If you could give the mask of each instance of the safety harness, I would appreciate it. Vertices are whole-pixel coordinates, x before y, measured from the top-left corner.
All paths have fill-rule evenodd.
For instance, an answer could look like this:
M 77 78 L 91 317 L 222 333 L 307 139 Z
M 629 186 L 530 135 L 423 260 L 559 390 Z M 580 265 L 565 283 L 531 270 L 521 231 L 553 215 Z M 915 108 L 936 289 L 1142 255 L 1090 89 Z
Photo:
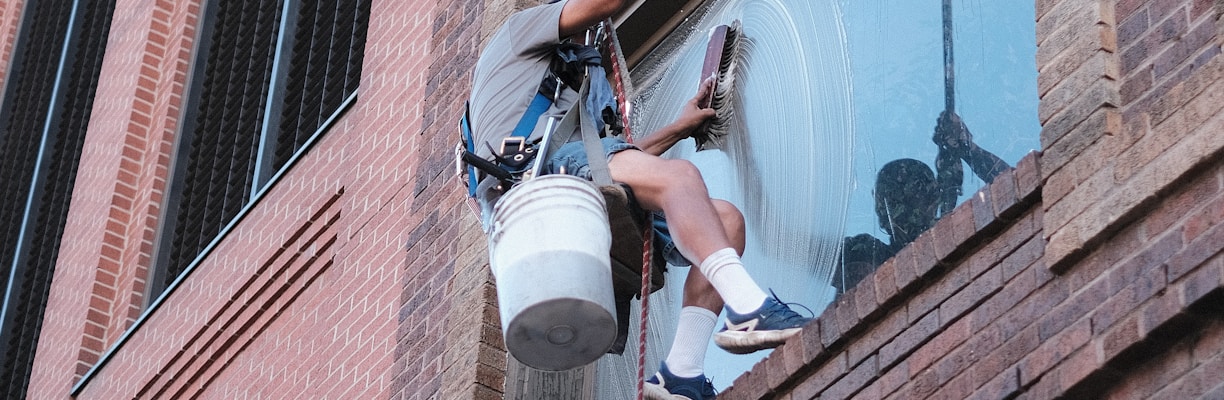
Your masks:
M 622 119 L 617 110 L 617 104 L 605 79 L 588 79 L 587 74 L 603 73 L 602 58 L 597 48 L 569 43 L 559 45 L 536 93 L 511 133 L 503 139 L 501 149 L 490 149 L 494 159 L 487 160 L 475 154 L 475 142 L 471 124 L 470 103 L 465 104 L 465 110 L 459 122 L 461 142 L 456 151 L 457 171 L 464 179 L 470 197 L 476 196 L 480 180 L 485 176 L 492 176 L 500 181 L 503 190 L 508 190 L 523 179 L 532 161 L 538 161 L 530 176 L 541 175 L 540 167 L 548 160 L 546 155 L 536 160 L 538 152 L 548 153 L 568 141 L 568 137 L 562 140 L 549 140 L 549 135 L 555 131 L 568 133 L 558 121 L 550 121 L 546 128 L 545 139 L 532 143 L 528 142 L 538 121 L 553 105 L 564 90 L 570 89 L 579 91 L 579 99 L 567 115 L 579 110 L 592 116 L 591 122 L 581 125 L 582 129 L 593 128 L 599 132 L 599 137 L 620 135 L 623 131 Z M 541 147 L 540 142 L 550 143 L 548 147 Z M 591 114 L 590 109 L 599 110 Z

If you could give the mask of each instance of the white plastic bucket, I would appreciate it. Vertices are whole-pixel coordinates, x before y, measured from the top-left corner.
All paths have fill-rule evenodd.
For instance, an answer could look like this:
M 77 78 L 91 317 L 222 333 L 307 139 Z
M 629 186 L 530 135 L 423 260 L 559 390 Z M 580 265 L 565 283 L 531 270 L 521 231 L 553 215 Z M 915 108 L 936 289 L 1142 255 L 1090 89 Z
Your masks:
M 556 371 L 572 369 L 593 362 L 610 349 L 616 337 L 616 324 L 609 255 L 611 240 L 603 197 L 592 184 L 579 178 L 566 175 L 548 175 L 526 181 L 505 194 L 494 207 L 490 244 L 491 267 L 496 278 L 500 313 L 506 346 L 510 353 L 522 363 L 536 369 Z

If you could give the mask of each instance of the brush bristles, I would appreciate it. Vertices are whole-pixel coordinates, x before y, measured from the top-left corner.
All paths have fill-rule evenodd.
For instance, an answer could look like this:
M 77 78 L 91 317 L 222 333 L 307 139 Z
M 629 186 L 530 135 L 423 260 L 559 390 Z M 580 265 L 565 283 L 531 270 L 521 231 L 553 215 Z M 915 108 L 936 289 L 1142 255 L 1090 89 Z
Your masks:
M 710 104 L 710 108 L 716 111 L 716 117 L 711 120 L 706 129 L 704 140 L 698 140 L 698 150 L 703 150 L 709 147 L 717 148 L 722 146 L 722 137 L 728 134 L 731 120 L 734 116 L 734 108 L 732 102 L 734 88 L 735 68 L 739 58 L 741 35 L 739 21 L 735 21 L 727 30 L 726 37 Z

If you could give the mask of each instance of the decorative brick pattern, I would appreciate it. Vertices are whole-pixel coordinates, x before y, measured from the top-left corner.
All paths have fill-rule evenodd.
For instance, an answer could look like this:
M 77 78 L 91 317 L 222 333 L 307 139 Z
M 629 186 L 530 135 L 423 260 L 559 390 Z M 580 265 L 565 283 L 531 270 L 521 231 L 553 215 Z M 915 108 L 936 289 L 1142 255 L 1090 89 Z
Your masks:
M 83 373 L 91 373 L 76 398 L 194 395 L 210 398 L 278 397 L 323 398 L 422 398 L 445 392 L 447 398 L 498 398 L 505 364 L 482 236 L 447 168 L 454 137 L 453 120 L 467 90 L 463 57 L 445 63 L 433 55 L 435 45 L 454 55 L 459 47 L 477 48 L 473 33 L 455 37 L 434 27 L 463 32 L 480 32 L 478 8 L 447 1 L 456 13 L 438 16 L 433 2 L 376 2 L 373 6 L 361 87 L 356 102 L 216 246 L 137 329 L 129 331 L 131 305 L 144 306 L 134 268 L 147 266 L 164 178 L 176 149 L 173 142 L 182 93 L 194 47 L 181 39 L 194 37 L 195 4 L 143 0 L 119 2 L 85 155 L 61 259 L 65 266 L 92 266 L 101 258 L 115 261 L 115 278 L 97 278 L 97 268 L 58 268 L 30 393 L 32 398 L 63 398 Z M 303 235 L 293 236 L 325 204 L 333 212 Z M 90 307 L 119 313 L 92 325 Z M 427 80 L 448 85 L 425 103 Z M 312 263 L 291 253 L 328 253 Z M 106 365 L 88 370 L 103 352 L 110 352 Z M 97 282 L 107 283 L 93 297 L 90 289 Z M 106 344 L 122 333 L 122 347 Z M 423 123 L 426 109 L 438 123 Z M 99 340 L 82 344 L 82 332 Z M 454 21 L 450 18 L 465 12 L 472 16 Z
M 180 345 L 168 362 L 162 365 L 157 373 L 136 392 L 136 398 L 179 398 L 199 396 L 229 364 L 221 355 L 241 352 L 251 345 L 258 333 L 268 327 L 278 316 L 335 263 L 335 245 L 338 241 L 336 224 L 343 210 L 336 206 L 343 193 L 343 188 L 324 203 L 299 227 L 289 237 L 268 259 L 262 261 L 256 270 L 245 279 L 233 283 L 237 289 L 223 305 L 209 316 L 209 320 L 196 328 L 189 340 Z

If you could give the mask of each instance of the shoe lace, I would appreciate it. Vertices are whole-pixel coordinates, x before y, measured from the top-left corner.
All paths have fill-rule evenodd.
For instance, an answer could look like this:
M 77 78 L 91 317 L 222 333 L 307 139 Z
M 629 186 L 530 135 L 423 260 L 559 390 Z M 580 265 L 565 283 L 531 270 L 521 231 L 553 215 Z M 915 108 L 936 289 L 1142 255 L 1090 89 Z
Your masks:
M 702 396 L 705 397 L 705 396 L 716 397 L 717 395 L 717 391 L 714 387 L 711 380 L 708 376 L 705 380 L 705 384 L 702 389 Z
M 797 302 L 784 302 L 772 289 L 769 289 L 771 295 L 775 301 L 786 307 L 787 314 L 784 317 L 785 320 L 789 321 L 795 318 L 804 318 L 808 319 L 815 318 L 814 312 L 809 308 L 802 304 Z M 793 305 L 803 308 L 811 317 L 804 317 L 789 308 Z

